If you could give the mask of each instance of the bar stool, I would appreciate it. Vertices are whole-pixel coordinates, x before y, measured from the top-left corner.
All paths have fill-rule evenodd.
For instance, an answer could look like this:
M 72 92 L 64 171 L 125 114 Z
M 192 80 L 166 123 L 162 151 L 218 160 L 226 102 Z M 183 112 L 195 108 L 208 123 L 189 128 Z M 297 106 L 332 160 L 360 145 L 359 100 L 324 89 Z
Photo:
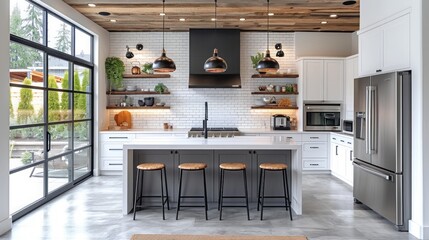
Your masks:
M 246 173 L 246 165 L 243 163 L 223 163 L 218 166 L 221 170 L 220 182 L 219 187 L 219 195 L 218 206 L 218 210 L 220 210 L 219 220 L 222 220 L 222 211 L 223 207 L 246 207 L 247 209 L 247 217 L 249 221 L 250 219 L 248 200 L 247 178 Z M 224 196 L 223 192 L 224 188 L 224 186 L 225 180 L 224 182 L 225 171 L 242 171 L 243 175 L 245 196 Z M 246 202 L 246 206 L 223 206 L 223 199 L 225 198 L 245 198 Z
M 258 212 L 261 205 L 261 220 L 263 220 L 264 198 L 284 198 L 285 200 L 285 205 L 286 211 L 289 211 L 291 221 L 292 219 L 292 212 L 290 206 L 291 206 L 290 199 L 287 176 L 287 171 L 288 165 L 280 163 L 262 163 L 264 164 L 260 164 L 260 177 L 259 181 L 258 202 L 257 208 Z M 269 196 L 265 197 L 264 191 L 265 189 L 265 177 L 266 171 L 281 171 L 283 176 L 283 180 L 284 196 Z M 268 207 L 282 207 L 284 206 L 265 206 Z M 261 194 L 261 188 L 262 190 L 262 197 Z
M 134 202 L 133 219 L 134 220 L 135 220 L 136 212 L 136 208 L 138 207 L 143 208 L 142 199 L 145 198 L 161 197 L 162 209 L 163 220 L 165 220 L 165 212 L 164 207 L 166 202 L 167 204 L 168 211 L 170 209 L 169 204 L 168 190 L 167 183 L 167 177 L 165 165 L 162 163 L 145 163 L 137 165 L 137 169 L 136 182 Z M 161 196 L 143 196 L 143 173 L 146 171 L 157 171 L 159 170 L 160 171 L 161 179 Z M 140 194 L 138 198 L 138 193 L 139 185 L 140 183 Z M 164 196 L 164 186 L 166 192 L 166 196 Z M 139 201 L 140 199 L 140 203 L 141 204 L 137 205 L 137 201 Z M 164 184 L 164 179 L 165 181 L 165 186 Z M 163 173 L 164 170 L 164 175 Z
M 177 205 L 176 220 L 178 220 L 178 216 L 180 209 L 180 207 L 204 207 L 205 209 L 205 217 L 208 221 L 208 217 L 207 213 L 208 209 L 207 200 L 206 177 L 205 170 L 207 168 L 207 164 L 203 163 L 184 163 L 177 166 L 180 170 L 179 190 L 178 197 Z M 182 196 L 181 193 L 182 185 L 183 171 L 191 171 L 189 172 L 198 171 L 202 171 L 203 175 L 204 191 L 204 196 Z M 181 206 L 181 199 L 184 198 L 204 198 L 204 206 L 203 206 L 197 205 L 199 206 L 191 205 Z

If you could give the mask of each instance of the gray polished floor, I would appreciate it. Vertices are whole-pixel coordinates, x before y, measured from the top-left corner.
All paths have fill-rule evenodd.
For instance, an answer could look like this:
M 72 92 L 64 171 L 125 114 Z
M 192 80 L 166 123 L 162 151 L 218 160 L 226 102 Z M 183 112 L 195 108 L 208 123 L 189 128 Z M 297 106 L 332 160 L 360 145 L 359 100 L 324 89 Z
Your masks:
M 224 208 L 224 220 L 219 221 L 216 206 L 211 206 L 208 222 L 204 220 L 204 213 L 202 208 L 195 209 L 187 208 L 182 211 L 179 220 L 175 221 L 175 209 L 167 211 L 166 220 L 162 221 L 160 208 L 149 209 L 138 212 L 136 221 L 132 221 L 132 215 L 122 216 L 121 209 L 121 190 L 122 182 L 120 177 L 94 177 L 83 183 L 72 190 L 15 222 L 12 231 L 0 237 L 0 239 L 56 239 L 110 239 L 114 240 L 123 239 L 130 239 L 131 235 L 137 233 L 194 234 L 260 235 L 304 235 L 311 239 L 323 239 L 360 240 L 364 239 L 383 240 L 416 239 L 409 234 L 396 231 L 390 223 L 362 205 L 353 204 L 351 187 L 328 175 L 303 175 L 303 207 L 304 211 L 302 216 L 294 216 L 294 221 L 290 221 L 287 214 L 283 209 L 269 208 L 264 211 L 264 221 L 260 221 L 255 205 L 251 210 L 251 221 L 246 221 L 245 208 Z

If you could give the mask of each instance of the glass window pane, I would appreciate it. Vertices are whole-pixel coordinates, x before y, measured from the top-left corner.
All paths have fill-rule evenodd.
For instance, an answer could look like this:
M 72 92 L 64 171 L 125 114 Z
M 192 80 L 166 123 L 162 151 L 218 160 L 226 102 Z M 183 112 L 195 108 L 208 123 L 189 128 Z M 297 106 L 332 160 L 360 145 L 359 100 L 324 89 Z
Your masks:
M 68 154 L 69 155 L 62 156 L 48 162 L 48 191 L 51 192 L 61 187 L 70 182 L 71 165 L 70 167 L 69 163 L 71 163 L 71 159 L 72 155 Z
M 12 214 L 38 200 L 42 198 L 44 193 L 43 188 L 43 182 L 44 168 L 43 163 L 39 165 L 23 170 L 10 175 L 10 213 Z
M 48 74 L 48 87 L 50 88 L 65 89 L 71 89 L 71 87 L 69 83 L 69 72 L 68 70 L 69 66 L 69 62 L 49 55 L 48 60 L 48 67 L 49 65 Z M 49 82 L 51 82 L 51 86 L 49 86 Z M 55 82 L 56 86 L 52 83 Z
M 13 169 L 36 162 L 44 160 L 44 153 L 43 155 L 44 147 L 44 127 L 43 126 L 39 127 L 35 127 L 18 129 L 10 130 L 9 145 L 10 165 L 10 169 Z
M 91 171 L 91 148 L 87 148 L 82 150 L 74 152 L 74 179 L 78 179 L 80 177 Z
M 28 40 L 39 43 L 43 43 L 43 10 L 25 0 L 10 0 L 10 33 Z
M 43 115 L 44 113 L 43 102 L 44 94 L 43 90 L 39 90 L 27 88 L 15 87 L 10 87 L 10 98 L 11 100 L 9 104 L 10 116 L 9 114 L 10 122 L 10 126 L 23 125 L 28 124 L 43 123 L 44 119 Z M 30 79 L 26 79 L 24 84 L 29 85 L 33 84 Z
M 91 78 L 91 74 L 90 69 L 76 65 L 75 64 L 74 71 L 74 91 L 91 92 L 91 82 L 92 84 Z
M 61 154 L 71 151 L 72 147 L 72 142 L 71 136 L 72 132 L 71 129 L 72 125 L 71 123 L 67 123 L 65 124 L 53 124 L 48 126 L 48 131 L 51 135 L 50 139 L 51 143 L 50 150 L 48 153 L 49 158 Z
M 86 119 L 90 119 L 91 117 L 91 95 L 89 94 L 74 93 L 74 119 L 77 120 Z
M 28 47 L 11 41 L 10 46 L 10 58 L 9 62 L 10 74 L 10 83 L 19 84 L 25 84 L 25 79 L 30 79 L 33 85 L 43 87 L 43 53 L 33 48 Z
M 48 13 L 48 47 L 52 48 L 65 53 L 71 54 L 71 26 L 63 21 L 54 16 Z
M 90 61 L 91 59 L 91 36 L 82 31 L 78 29 L 75 29 L 75 56 L 85 60 Z
M 90 125 L 91 127 L 90 121 L 86 121 L 84 122 L 78 122 L 74 123 L 74 149 L 80 148 L 86 146 L 90 145 L 91 129 Z

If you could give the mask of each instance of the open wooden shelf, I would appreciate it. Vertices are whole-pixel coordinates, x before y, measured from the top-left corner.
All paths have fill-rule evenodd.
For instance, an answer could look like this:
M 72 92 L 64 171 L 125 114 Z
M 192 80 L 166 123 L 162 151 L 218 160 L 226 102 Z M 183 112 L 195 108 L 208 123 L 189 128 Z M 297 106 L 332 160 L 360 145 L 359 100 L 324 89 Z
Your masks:
M 300 76 L 297 74 L 254 74 L 250 77 L 253 78 L 297 78 Z
M 263 91 L 259 91 L 257 92 L 253 92 L 250 94 L 255 95 L 297 95 L 300 93 L 296 93 L 280 92 L 275 92 Z
M 299 108 L 296 106 L 286 107 L 275 105 L 266 105 L 264 106 L 252 106 L 251 109 L 291 109 L 295 110 Z
M 171 77 L 170 74 L 134 74 L 136 75 L 132 74 L 123 74 L 123 78 L 169 78 Z
M 130 110 L 137 109 L 170 109 L 170 106 L 141 106 L 143 107 L 137 106 L 132 106 L 134 107 L 129 106 L 125 107 L 115 106 L 107 106 L 106 109 L 126 109 Z
M 106 91 L 106 94 L 109 95 L 168 95 L 171 93 L 169 92 L 160 93 L 153 91 Z

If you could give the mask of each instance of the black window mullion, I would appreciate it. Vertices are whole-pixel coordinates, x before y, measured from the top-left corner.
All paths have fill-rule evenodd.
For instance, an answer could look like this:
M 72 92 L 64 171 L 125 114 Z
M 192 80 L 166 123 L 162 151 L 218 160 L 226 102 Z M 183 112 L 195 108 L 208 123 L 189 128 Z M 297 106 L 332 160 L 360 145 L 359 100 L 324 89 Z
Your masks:
M 50 142 L 48 128 L 48 121 L 49 123 L 48 114 L 48 93 L 47 89 L 48 83 L 48 74 L 49 64 L 48 57 L 49 57 L 47 52 L 43 52 L 43 81 L 44 91 L 43 108 L 44 122 L 43 120 L 44 126 L 44 165 L 43 186 L 44 192 L 43 196 L 46 198 L 49 192 L 48 187 L 48 150 Z
M 74 25 L 71 25 L 71 55 L 76 56 L 75 51 L 75 38 L 76 34 L 75 33 L 75 29 Z
M 46 10 L 42 8 L 40 9 L 43 9 L 43 20 L 42 18 L 43 24 L 42 28 L 43 40 L 43 46 L 46 46 L 47 48 L 48 44 L 48 14 Z

